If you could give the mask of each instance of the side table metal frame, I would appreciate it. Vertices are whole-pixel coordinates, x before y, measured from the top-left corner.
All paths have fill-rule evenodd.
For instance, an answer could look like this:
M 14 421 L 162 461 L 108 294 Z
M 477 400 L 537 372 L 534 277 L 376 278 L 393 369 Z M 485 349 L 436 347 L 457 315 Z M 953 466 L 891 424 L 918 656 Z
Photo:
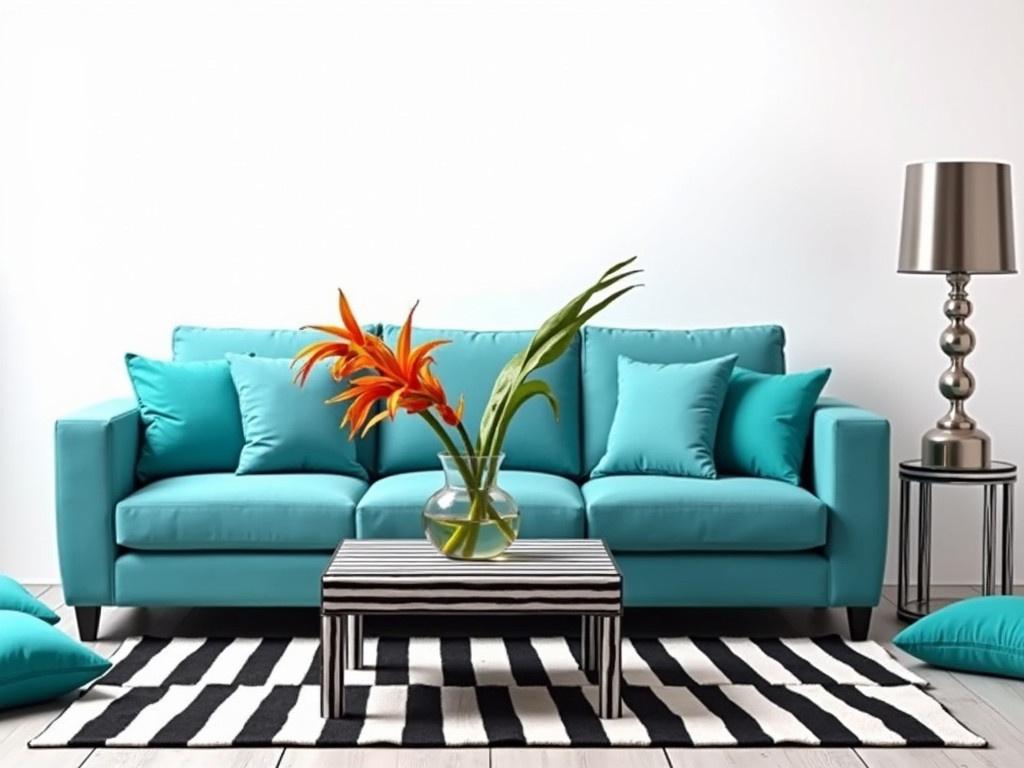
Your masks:
M 928 614 L 932 605 L 931 589 L 932 485 L 983 485 L 982 587 L 985 595 L 995 594 L 997 562 L 997 524 L 998 490 L 1002 490 L 1001 594 L 1013 594 L 1013 541 L 1014 487 L 1017 477 L 1017 466 L 1006 462 L 993 462 L 988 469 L 960 470 L 925 467 L 917 460 L 901 462 L 899 466 L 900 488 L 899 549 L 897 616 L 904 621 L 913 621 Z M 912 482 L 918 484 L 917 567 L 916 600 L 910 600 L 910 515 Z

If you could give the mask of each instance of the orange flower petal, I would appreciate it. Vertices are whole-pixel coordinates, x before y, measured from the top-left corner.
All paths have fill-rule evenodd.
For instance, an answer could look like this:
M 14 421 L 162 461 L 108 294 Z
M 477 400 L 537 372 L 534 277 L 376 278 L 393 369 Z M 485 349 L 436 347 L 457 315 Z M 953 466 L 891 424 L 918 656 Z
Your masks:
M 397 412 L 401 401 L 404 390 L 404 388 L 400 388 L 393 391 L 387 400 L 387 414 L 393 419 Z
M 339 288 L 339 313 L 342 319 L 344 325 L 353 341 L 361 346 L 364 342 L 364 333 L 359 325 L 343 292 Z
M 414 313 L 418 305 L 418 300 L 410 310 L 408 315 L 400 331 L 397 342 L 395 354 L 397 358 L 403 376 L 407 378 L 411 377 L 412 370 L 408 366 L 410 356 L 412 324 Z
M 364 427 L 361 433 L 361 437 L 365 437 L 371 428 L 390 415 L 385 411 L 381 411 L 370 419 Z
M 352 341 L 351 336 L 347 329 L 338 326 L 330 325 L 305 325 L 302 329 L 314 330 L 336 336 L 345 340 L 346 341 Z

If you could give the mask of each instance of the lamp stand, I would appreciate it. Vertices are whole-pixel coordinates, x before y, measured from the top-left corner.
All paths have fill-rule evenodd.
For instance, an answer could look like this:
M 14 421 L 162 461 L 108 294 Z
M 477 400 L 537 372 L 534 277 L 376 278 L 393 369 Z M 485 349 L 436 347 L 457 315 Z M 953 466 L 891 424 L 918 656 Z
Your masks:
M 974 391 L 974 376 L 965 368 L 964 359 L 975 347 L 975 333 L 965 324 L 972 311 L 972 305 L 968 298 L 966 288 L 971 276 L 965 272 L 951 272 L 946 277 L 951 288 L 943 309 L 950 323 L 940 336 L 940 347 L 950 360 L 950 365 L 939 378 L 939 391 L 949 402 L 949 411 L 922 438 L 922 462 L 923 466 L 956 469 L 979 469 L 988 467 L 990 462 L 990 439 L 965 412 L 964 404 Z

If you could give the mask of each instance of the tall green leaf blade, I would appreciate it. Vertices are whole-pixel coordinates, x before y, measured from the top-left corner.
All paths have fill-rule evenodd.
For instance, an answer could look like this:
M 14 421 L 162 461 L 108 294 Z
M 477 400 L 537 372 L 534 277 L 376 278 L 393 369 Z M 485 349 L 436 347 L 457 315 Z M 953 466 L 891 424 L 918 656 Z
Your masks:
M 516 394 L 533 372 L 556 361 L 571 345 L 573 338 L 585 322 L 637 285 L 633 285 L 615 292 L 588 309 L 585 305 L 596 295 L 626 278 L 636 274 L 642 270 L 620 271 L 635 261 L 636 256 L 609 267 L 599 280 L 571 300 L 542 324 L 525 349 L 515 355 L 499 373 L 483 415 L 476 445 L 484 455 L 499 452 L 513 414 L 521 407 L 522 401 L 515 404 Z M 531 397 L 542 393 L 534 391 Z
M 513 391 L 508 403 L 496 425 L 495 440 L 496 446 L 501 446 L 514 416 L 523 405 L 534 397 L 544 397 L 550 405 L 555 419 L 558 420 L 560 416 L 559 404 L 550 386 L 545 380 L 534 379 L 523 382 Z M 495 453 L 486 455 L 496 455 L 497 451 Z

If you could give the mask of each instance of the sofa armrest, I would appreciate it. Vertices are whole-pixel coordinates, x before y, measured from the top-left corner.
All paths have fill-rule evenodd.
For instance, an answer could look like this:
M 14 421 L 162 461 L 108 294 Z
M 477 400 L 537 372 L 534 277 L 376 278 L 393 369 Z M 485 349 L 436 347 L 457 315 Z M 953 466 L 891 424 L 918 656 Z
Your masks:
M 879 601 L 885 564 L 889 514 L 890 428 L 887 419 L 850 404 L 830 398 L 822 398 L 816 407 L 813 418 L 811 456 L 812 491 L 830 507 L 825 553 L 829 560 L 829 586 L 830 604 L 837 606 L 875 606 Z
M 116 554 L 114 527 L 114 506 L 136 487 L 135 472 L 140 432 L 139 412 L 134 400 L 120 398 L 89 407 L 59 419 L 55 426 L 56 508 L 60 568 L 65 598 L 70 605 L 110 605 L 114 600 L 114 561 Z

